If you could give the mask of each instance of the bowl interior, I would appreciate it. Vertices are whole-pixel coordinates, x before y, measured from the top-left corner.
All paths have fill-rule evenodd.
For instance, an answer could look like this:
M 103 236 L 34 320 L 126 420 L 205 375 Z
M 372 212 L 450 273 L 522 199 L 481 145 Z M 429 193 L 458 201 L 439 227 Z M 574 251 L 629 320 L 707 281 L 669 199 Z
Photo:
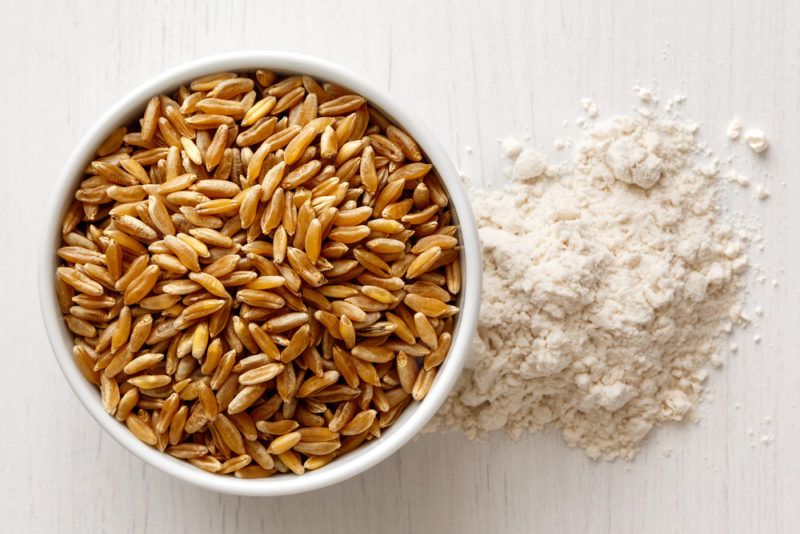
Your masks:
M 41 250 L 39 279 L 41 307 L 48 335 L 59 365 L 77 396 L 102 427 L 123 445 L 148 463 L 179 478 L 212 490 L 243 495 L 283 495 L 324 487 L 355 475 L 383 460 L 414 436 L 435 413 L 453 386 L 463 366 L 476 325 L 480 302 L 480 247 L 468 199 L 449 158 L 430 132 L 419 122 L 398 106 L 383 92 L 374 88 L 357 76 L 335 65 L 318 59 L 285 53 L 255 51 L 226 54 L 202 59 L 171 70 L 144 84 L 123 98 L 98 121 L 81 141 L 68 161 L 53 191 Z M 60 221 L 82 176 L 82 169 L 92 158 L 96 148 L 114 128 L 127 124 L 139 117 L 150 97 L 160 93 L 168 94 L 193 78 L 223 70 L 252 71 L 258 68 L 270 69 L 283 74 L 305 74 L 350 88 L 362 95 L 375 107 L 415 139 L 436 170 L 452 202 L 461 240 L 462 289 L 457 302 L 462 311 L 457 315 L 450 353 L 440 368 L 431 390 L 423 401 L 410 404 L 395 423 L 377 439 L 373 440 L 318 470 L 300 476 L 277 473 L 270 478 L 246 480 L 211 474 L 146 445 L 133 436 L 124 426 L 102 410 L 98 389 L 83 378 L 72 359 L 72 336 L 61 317 L 55 295 L 54 274 L 58 261 L 55 251 L 61 243 Z

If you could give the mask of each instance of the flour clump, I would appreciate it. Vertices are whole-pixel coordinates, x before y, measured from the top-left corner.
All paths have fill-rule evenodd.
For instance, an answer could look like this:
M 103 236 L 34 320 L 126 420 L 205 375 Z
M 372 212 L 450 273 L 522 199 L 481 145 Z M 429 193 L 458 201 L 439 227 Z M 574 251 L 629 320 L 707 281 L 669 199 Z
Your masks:
M 746 131 L 745 140 L 750 148 L 756 153 L 760 154 L 766 151 L 769 145 L 765 133 L 761 130 L 754 129 Z
M 730 123 L 726 131 L 726 134 L 729 139 L 734 140 L 738 139 L 741 136 L 743 125 L 740 119 L 734 118 Z

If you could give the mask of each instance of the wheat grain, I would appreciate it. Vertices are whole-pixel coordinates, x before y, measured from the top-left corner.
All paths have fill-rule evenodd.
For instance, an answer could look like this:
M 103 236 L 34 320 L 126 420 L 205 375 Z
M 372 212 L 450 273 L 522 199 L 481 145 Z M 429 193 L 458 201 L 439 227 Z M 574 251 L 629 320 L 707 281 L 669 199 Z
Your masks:
M 267 450 L 270 454 L 279 455 L 289 450 L 302 440 L 302 435 L 298 432 L 289 432 L 274 439 L 270 444 Z
M 362 96 L 351 94 L 349 95 L 345 95 L 323 103 L 319 107 L 319 114 L 322 116 L 338 116 L 347 114 L 360 108 L 366 101 Z
M 251 463 L 252 459 L 249 455 L 243 453 L 242 455 L 228 459 L 222 464 L 218 473 L 221 474 L 226 474 L 234 472 L 238 472 L 243 469 Z
M 417 334 L 421 341 L 431 349 L 435 350 L 438 346 L 438 339 L 434 328 L 426 315 L 420 312 L 414 313 L 414 322 Z
M 221 81 L 213 86 L 213 87 L 207 96 L 223 99 L 227 99 L 251 91 L 254 86 L 254 82 L 252 79 L 244 77 L 233 77 Z
M 428 317 L 439 317 L 448 311 L 449 306 L 438 299 L 426 297 L 412 293 L 408 293 L 404 299 L 404 303 L 410 308 L 417 312 L 421 312 Z
M 244 385 L 250 385 L 259 384 L 271 380 L 284 371 L 284 365 L 280 363 L 270 363 L 245 372 L 239 376 L 239 382 Z
M 283 463 L 283 465 L 297 475 L 302 475 L 304 472 L 304 468 L 302 463 L 298 454 L 290 450 L 285 452 L 278 455 L 279 460 Z
M 198 458 L 204 456 L 209 452 L 207 447 L 205 445 L 197 443 L 181 443 L 183 444 L 174 445 L 167 448 L 166 452 L 171 455 L 181 459 Z
M 332 441 L 310 442 L 302 441 L 296 445 L 293 450 L 297 453 L 301 453 L 310 456 L 321 456 L 331 454 L 341 447 L 340 441 Z
M 436 368 L 432 368 L 430 369 L 424 369 L 420 370 L 414 383 L 411 393 L 415 401 L 421 401 L 427 394 L 431 387 L 436 374 Z
M 415 141 L 360 96 L 331 83 L 321 84 L 307 76 L 280 77 L 262 69 L 252 74 L 218 73 L 196 79 L 173 94 L 151 98 L 139 122 L 113 130 L 101 144 L 61 222 L 62 237 L 55 287 L 65 323 L 75 337 L 74 358 L 82 374 L 100 389 L 103 408 L 125 424 L 140 440 L 209 472 L 252 478 L 317 469 L 382 433 L 411 401 L 424 398 L 451 346 L 455 298 L 462 288 L 458 227 L 453 224 L 447 194 Z
M 284 420 L 278 421 L 260 421 L 255 424 L 258 430 L 266 434 L 280 436 L 294 431 L 299 427 L 299 423 L 293 420 Z
M 368 362 L 377 363 L 386 363 L 392 360 L 395 356 L 394 350 L 380 346 L 375 346 L 360 344 L 353 347 L 351 354 L 355 357 Z
M 299 86 L 292 89 L 280 97 L 271 112 L 273 115 L 281 113 L 291 108 L 303 99 L 305 92 L 305 88 Z
M 100 384 L 101 400 L 104 408 L 109 415 L 114 415 L 115 412 L 120 401 L 120 393 L 118 383 L 114 380 L 105 376 L 105 374 L 100 374 Z
M 130 431 L 140 440 L 150 445 L 156 445 L 157 441 L 157 437 L 154 431 L 147 422 L 146 422 L 139 416 L 131 413 L 125 419 L 126 424 Z
M 437 345 L 424 359 L 424 367 L 428 370 L 432 369 L 440 365 L 444 360 L 447 355 L 451 344 L 452 338 L 451 334 L 448 332 L 443 332 L 438 336 Z
M 368 430 L 374 421 L 377 414 L 376 410 L 367 410 L 360 413 L 354 417 L 341 429 L 340 433 L 344 436 L 350 436 L 359 434 Z

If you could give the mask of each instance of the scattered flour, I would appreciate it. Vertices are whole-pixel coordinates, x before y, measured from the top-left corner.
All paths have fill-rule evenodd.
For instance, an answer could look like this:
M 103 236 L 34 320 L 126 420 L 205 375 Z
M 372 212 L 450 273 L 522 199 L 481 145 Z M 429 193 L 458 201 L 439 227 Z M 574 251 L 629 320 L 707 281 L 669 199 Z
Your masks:
M 634 89 L 637 93 L 640 100 L 645 103 L 652 103 L 658 101 L 654 97 L 653 91 L 646 87 L 635 86 Z
M 667 101 L 663 109 L 668 112 L 672 111 L 675 106 L 683 104 L 686 100 L 686 95 L 680 94 L 676 94 L 675 96 Z
M 683 420 L 699 402 L 708 365 L 723 363 L 717 351 L 720 339 L 736 323 L 745 321 L 740 302 L 747 259 L 743 238 L 724 222 L 716 201 L 717 188 L 724 183 L 715 165 L 696 163 L 703 154 L 694 125 L 668 117 L 634 115 L 615 119 L 588 129 L 576 152 L 571 172 L 548 164 L 544 155 L 532 150 L 521 151 L 513 166 L 511 183 L 502 191 L 476 192 L 473 201 L 483 247 L 484 289 L 480 318 L 471 358 L 451 397 L 447 400 L 431 427 L 456 426 L 473 439 L 503 427 L 512 438 L 550 426 L 560 427 L 568 445 L 583 447 L 591 458 L 632 458 L 646 435 L 661 423 Z
M 774 443 L 776 437 L 772 427 L 773 419 L 769 416 L 765 416 L 763 422 L 759 423 L 759 430 L 752 428 L 747 428 L 747 435 L 752 438 L 751 443 L 751 447 L 755 447 L 757 443 L 761 443 L 763 445 L 768 446 Z
M 584 97 L 580 101 L 581 106 L 586 114 L 590 118 L 596 118 L 598 114 L 598 108 L 596 104 L 593 99 L 589 97 Z
M 737 183 L 740 187 L 745 188 L 750 187 L 751 181 L 748 177 L 733 170 L 729 170 L 725 175 L 725 178 L 732 182 Z

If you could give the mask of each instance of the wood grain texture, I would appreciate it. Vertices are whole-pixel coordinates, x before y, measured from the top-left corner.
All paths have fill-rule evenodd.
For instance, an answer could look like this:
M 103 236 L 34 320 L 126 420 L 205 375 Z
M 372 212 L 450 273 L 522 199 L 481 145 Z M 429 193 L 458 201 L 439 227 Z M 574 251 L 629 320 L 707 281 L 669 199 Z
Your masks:
M 800 361 L 800 277 L 796 265 L 800 257 L 800 194 L 798 136 L 800 132 L 800 4 L 793 1 L 649 1 L 599 2 L 505 1 L 267 2 L 153 1 L 119 2 L 66 0 L 62 2 L 5 2 L 0 9 L 0 144 L 3 148 L 0 285 L 6 306 L 0 316 L 4 380 L 2 395 L 5 416 L 0 421 L 0 530 L 11 532 L 462 532 L 797 532 L 800 528 Z M 636 101 L 630 89 L 636 81 L 656 88 L 664 101 L 677 93 L 687 94 L 684 115 L 700 120 L 701 134 L 716 151 L 735 153 L 735 165 L 773 192 L 768 202 L 755 202 L 752 189 L 735 194 L 732 203 L 764 223 L 766 247 L 752 252 L 753 261 L 762 267 L 768 282 L 754 285 L 747 308 L 763 305 L 765 318 L 736 336 L 741 349 L 709 380 L 712 396 L 702 409 L 703 422 L 659 429 L 633 463 L 596 464 L 563 444 L 557 433 L 527 437 L 511 445 L 498 436 L 485 443 L 470 444 L 457 434 L 423 435 L 376 468 L 341 485 L 303 496 L 269 499 L 226 497 L 187 486 L 145 465 L 103 434 L 71 394 L 50 353 L 39 316 L 32 262 L 41 228 L 38 216 L 63 162 L 85 131 L 120 95 L 166 68 L 203 55 L 244 48 L 285 49 L 325 57 L 356 70 L 387 89 L 431 126 L 460 169 L 475 183 L 498 186 L 502 181 L 497 137 L 526 135 L 556 160 L 568 157 L 551 146 L 555 138 L 576 138 L 580 97 L 593 96 L 603 116 L 626 112 Z M 772 146 L 763 159 L 725 139 L 724 130 L 733 116 L 767 131 Z M 764 446 L 758 437 L 775 433 L 775 443 Z

